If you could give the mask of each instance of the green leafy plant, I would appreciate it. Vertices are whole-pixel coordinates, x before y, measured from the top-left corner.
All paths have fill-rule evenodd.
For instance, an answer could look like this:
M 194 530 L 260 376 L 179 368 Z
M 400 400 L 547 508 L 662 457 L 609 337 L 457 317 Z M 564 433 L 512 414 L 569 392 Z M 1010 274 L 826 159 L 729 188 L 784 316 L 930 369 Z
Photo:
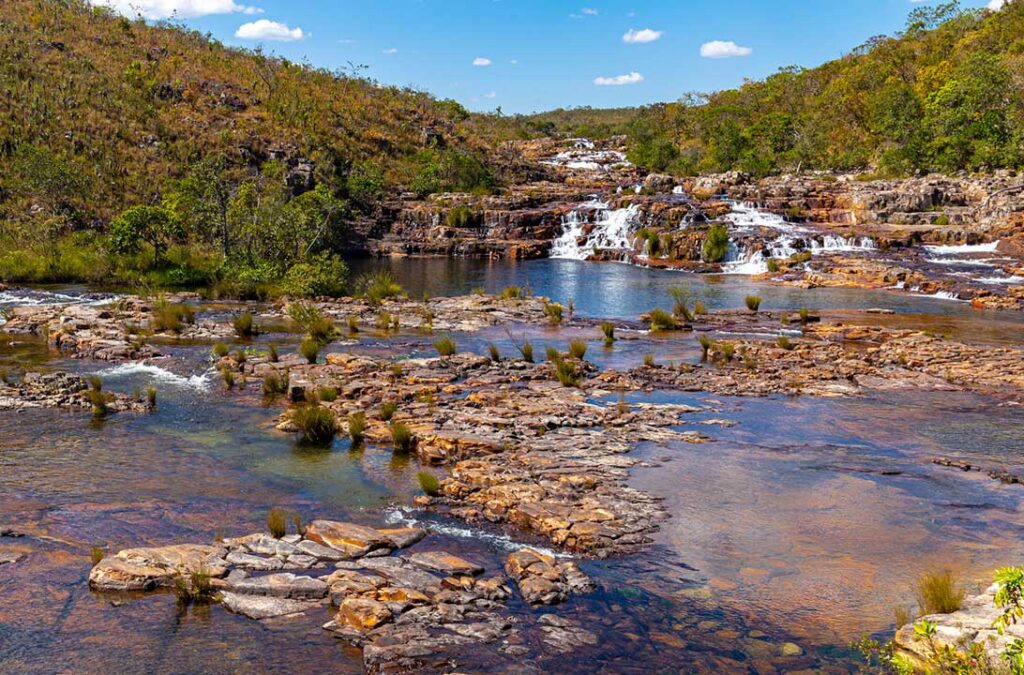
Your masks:
M 726 225 L 718 223 L 711 226 L 702 247 L 702 256 L 705 262 L 716 263 L 723 261 L 727 255 L 729 240 L 729 233 Z

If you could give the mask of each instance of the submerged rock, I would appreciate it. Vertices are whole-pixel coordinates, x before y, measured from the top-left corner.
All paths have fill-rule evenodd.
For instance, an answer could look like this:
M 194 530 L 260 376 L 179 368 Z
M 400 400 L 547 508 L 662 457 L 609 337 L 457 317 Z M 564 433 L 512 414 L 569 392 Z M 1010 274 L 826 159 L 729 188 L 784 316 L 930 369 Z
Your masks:
M 214 578 L 225 576 L 228 564 L 222 557 L 226 550 L 220 547 L 191 544 L 183 544 L 156 548 L 139 548 L 120 551 L 116 555 L 103 558 L 90 572 L 89 583 L 92 588 L 105 591 L 124 591 L 147 590 L 172 584 L 175 578 L 202 571 Z
M 221 602 L 224 607 L 233 612 L 258 620 L 297 616 L 323 605 L 323 603 L 306 600 L 300 600 L 260 595 L 241 594 L 232 592 L 223 592 Z

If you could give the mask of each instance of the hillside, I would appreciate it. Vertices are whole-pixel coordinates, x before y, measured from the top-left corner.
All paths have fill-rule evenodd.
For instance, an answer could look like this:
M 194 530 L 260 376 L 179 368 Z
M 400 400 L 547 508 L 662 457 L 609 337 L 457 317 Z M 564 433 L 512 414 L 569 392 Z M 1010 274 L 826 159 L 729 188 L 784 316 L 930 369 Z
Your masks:
M 834 170 L 875 170 L 884 175 L 906 175 L 921 171 L 980 171 L 1024 165 L 1024 2 L 1017 1 L 997 12 L 961 10 L 955 2 L 913 10 L 900 35 L 875 37 L 845 57 L 811 69 L 785 68 L 767 79 L 704 96 L 689 95 L 679 102 L 649 108 L 631 126 L 630 159 L 648 168 L 688 174 L 741 170 L 758 176 L 802 169 Z
M 381 85 L 352 73 L 329 72 L 254 52 L 228 48 L 202 34 L 168 23 L 153 25 L 128 20 L 78 0 L 6 0 L 0 4 L 0 251 L 0 266 L 8 279 L 76 279 L 79 270 L 58 268 L 73 261 L 14 260 L 17 250 L 49 255 L 65 234 L 78 233 L 82 249 L 93 241 L 81 233 L 105 229 L 125 210 L 142 204 L 166 211 L 135 213 L 125 229 L 154 243 L 158 253 L 182 243 L 205 244 L 229 258 L 245 257 L 249 266 L 282 257 L 293 263 L 296 250 L 329 250 L 331 237 L 344 237 L 345 224 L 374 211 L 383 194 L 400 190 L 491 189 L 502 177 L 466 110 L 453 101 L 438 101 L 420 92 Z M 243 224 L 273 226 L 272 220 L 295 219 L 284 207 L 315 185 L 318 191 L 296 207 L 309 222 L 328 220 L 328 231 L 307 244 L 255 241 L 258 233 L 243 231 Z M 122 242 L 122 252 L 132 252 L 146 246 L 135 239 Z M 266 213 L 272 203 L 282 213 Z

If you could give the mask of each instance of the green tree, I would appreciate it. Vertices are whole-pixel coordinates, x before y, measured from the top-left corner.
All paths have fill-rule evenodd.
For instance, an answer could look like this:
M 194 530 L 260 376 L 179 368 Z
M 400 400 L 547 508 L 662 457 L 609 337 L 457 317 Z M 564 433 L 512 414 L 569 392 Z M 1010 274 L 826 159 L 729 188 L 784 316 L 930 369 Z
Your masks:
M 113 220 L 108 229 L 112 249 L 117 253 L 128 254 L 139 253 L 143 243 L 148 243 L 153 248 L 154 264 L 158 263 L 167 247 L 171 244 L 181 240 L 183 233 L 181 228 L 170 212 L 162 207 L 136 206 L 128 209 Z

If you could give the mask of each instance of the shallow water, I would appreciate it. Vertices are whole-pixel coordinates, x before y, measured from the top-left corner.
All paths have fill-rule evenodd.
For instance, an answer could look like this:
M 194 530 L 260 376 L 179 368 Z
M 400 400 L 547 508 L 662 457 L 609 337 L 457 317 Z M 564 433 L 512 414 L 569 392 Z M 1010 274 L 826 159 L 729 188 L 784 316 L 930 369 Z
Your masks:
M 890 630 L 894 606 L 911 604 L 914 575 L 934 564 L 950 565 L 972 582 L 984 582 L 994 567 L 1016 562 L 1024 552 L 1023 488 L 930 463 L 937 456 L 961 457 L 984 467 L 1024 468 L 1024 410 L 1001 408 L 981 396 L 944 393 L 887 394 L 854 399 L 716 399 L 700 394 L 650 394 L 634 400 L 679 401 L 709 408 L 684 424 L 715 439 L 705 445 L 640 446 L 635 455 L 656 465 L 635 470 L 631 484 L 665 498 L 670 514 L 650 550 L 621 559 L 583 564 L 602 590 L 556 609 L 598 633 L 601 643 L 566 660 L 539 654 L 521 666 L 570 672 L 688 671 L 721 672 L 832 667 L 843 672 L 857 665 L 844 646 L 860 633 Z M 386 448 L 352 451 L 343 439 L 324 451 L 304 449 L 272 428 L 283 404 L 262 402 L 255 390 L 229 392 L 209 373 L 208 346 L 181 346 L 146 368 L 65 360 L 26 336 L 0 336 L 0 370 L 44 366 L 101 374 L 107 388 L 127 392 L 152 382 L 159 390 L 158 411 L 150 416 L 116 415 L 97 426 L 88 414 L 59 411 L 0 412 L 0 522 L 37 536 L 0 540 L 0 549 L 28 553 L 24 561 L 0 567 L 0 665 L 24 672 L 103 672 L 113 657 L 128 665 L 123 672 L 219 672 L 228 671 L 359 672 L 360 652 L 321 631 L 322 615 L 273 627 L 241 619 L 218 608 L 182 616 L 169 595 L 128 598 L 99 597 L 86 588 L 90 549 L 207 540 L 260 529 L 270 506 L 294 509 L 306 518 L 350 519 L 371 524 L 410 518 L 433 527 L 432 542 L 497 571 L 508 549 L 537 542 L 517 531 L 479 529 L 411 509 L 417 462 L 396 462 Z M 522 284 L 562 302 L 573 299 L 577 315 L 631 321 L 654 305 L 668 307 L 667 286 L 688 281 L 709 307 L 740 307 L 746 294 L 759 291 L 767 309 L 892 307 L 894 316 L 849 314 L 848 320 L 920 327 L 1002 345 L 1021 341 L 1021 317 L 974 310 L 962 304 L 892 292 L 782 288 L 738 278 L 704 278 L 619 265 L 556 261 L 513 263 L 429 259 L 391 262 L 396 277 L 413 293 L 450 294 Z M 613 350 L 601 349 L 593 327 L 497 327 L 472 335 L 454 335 L 460 348 L 483 352 L 492 340 L 507 355 L 522 338 L 533 340 L 538 354 L 579 334 L 592 340 L 587 358 L 604 367 L 630 368 L 650 351 L 661 361 L 697 360 L 694 336 L 652 336 L 625 330 Z M 379 355 L 432 354 L 429 336 L 377 336 L 367 332 L 356 346 L 331 345 Z M 465 655 L 464 667 L 515 671 L 481 647 Z M 779 663 L 779 644 L 798 641 L 806 655 Z M 513 603 L 508 612 L 529 623 L 540 613 Z M 296 336 L 263 335 L 290 350 Z M 722 418 L 736 426 L 701 425 Z

